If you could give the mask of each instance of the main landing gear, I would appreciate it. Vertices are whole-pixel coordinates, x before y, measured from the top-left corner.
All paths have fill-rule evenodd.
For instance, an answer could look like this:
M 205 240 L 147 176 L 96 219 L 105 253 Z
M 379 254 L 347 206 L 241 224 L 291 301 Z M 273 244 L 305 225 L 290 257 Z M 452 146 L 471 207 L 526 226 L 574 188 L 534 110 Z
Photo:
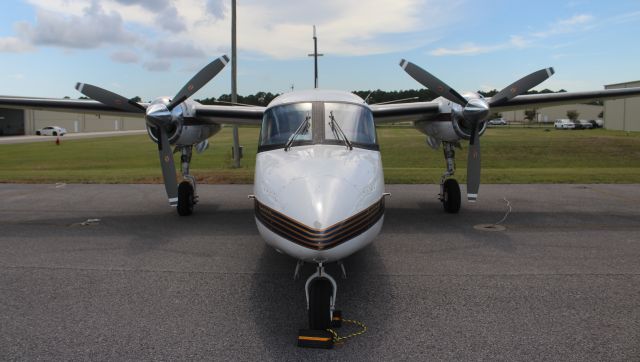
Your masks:
M 181 146 L 179 149 L 181 153 L 181 169 L 184 180 L 178 185 L 178 196 L 177 211 L 180 216 L 187 216 L 193 213 L 194 206 L 198 201 L 198 197 L 196 191 L 196 179 L 189 173 L 189 169 L 192 153 L 192 145 L 187 146 Z
M 441 178 L 439 199 L 443 204 L 444 210 L 448 213 L 458 213 L 461 205 L 461 194 L 459 184 L 455 179 L 451 178 L 455 172 L 455 144 L 448 142 L 443 142 L 443 146 L 444 154 L 447 166 L 447 170 Z
M 298 342 L 298 346 L 302 347 L 321 348 L 332 348 L 333 344 L 333 334 L 328 330 L 331 328 L 337 328 L 341 326 L 341 312 L 335 309 L 335 304 L 337 292 L 337 283 L 324 269 L 323 263 L 319 263 L 316 272 L 307 279 L 305 287 L 307 302 L 309 325 L 309 329 L 304 329 L 299 331 Z

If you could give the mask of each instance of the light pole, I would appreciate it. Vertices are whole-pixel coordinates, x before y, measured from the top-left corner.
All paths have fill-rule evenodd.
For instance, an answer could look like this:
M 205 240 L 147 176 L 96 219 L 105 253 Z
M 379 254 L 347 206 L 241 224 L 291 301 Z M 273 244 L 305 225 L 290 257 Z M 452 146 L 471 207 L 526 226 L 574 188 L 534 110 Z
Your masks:
M 236 0 L 232 0 L 232 12 L 231 16 L 232 36 L 232 55 L 231 64 L 232 68 L 231 95 L 231 101 L 233 106 L 235 106 L 237 102 L 237 63 L 236 34 Z M 240 168 L 240 155 L 239 136 L 238 125 L 233 125 L 233 155 L 234 161 L 233 168 Z
M 313 29 L 314 50 L 314 54 L 308 54 L 308 56 L 313 56 L 314 58 L 314 88 L 318 88 L 318 58 L 319 56 L 323 56 L 323 54 L 319 54 L 317 48 L 317 43 L 316 28 L 314 24 Z

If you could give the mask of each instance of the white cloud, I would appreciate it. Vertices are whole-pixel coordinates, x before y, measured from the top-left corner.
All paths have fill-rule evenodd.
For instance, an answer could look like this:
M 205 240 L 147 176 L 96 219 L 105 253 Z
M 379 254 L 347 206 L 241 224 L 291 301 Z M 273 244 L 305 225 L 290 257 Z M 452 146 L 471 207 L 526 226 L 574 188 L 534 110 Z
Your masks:
M 168 71 L 171 67 L 171 62 L 162 60 L 158 61 L 151 61 L 143 63 L 143 67 L 149 71 L 158 71 L 156 72 L 164 71 Z
M 146 10 L 154 12 L 155 11 L 161 11 L 170 6 L 169 0 L 114 0 L 118 3 L 125 5 L 138 5 Z
M 138 63 L 139 61 L 139 57 L 137 53 L 130 51 L 118 51 L 111 54 L 110 57 L 113 61 L 120 63 Z
M 207 0 L 206 7 L 207 13 L 215 19 L 224 19 L 226 15 L 227 11 L 226 1 L 222 0 Z
M 546 38 L 554 35 L 575 32 L 582 31 L 590 29 L 593 24 L 594 18 L 592 15 L 584 14 L 580 14 L 571 17 L 567 19 L 562 19 L 551 25 L 545 30 L 541 32 L 537 32 L 532 34 L 534 36 L 540 38 Z
M 507 49 L 522 48 L 526 48 L 534 44 L 536 40 L 548 38 L 560 34 L 589 30 L 593 27 L 594 17 L 587 14 L 580 14 L 569 18 L 560 20 L 548 26 L 544 31 L 523 35 L 511 35 L 508 41 L 500 44 L 486 45 L 480 45 L 472 43 L 467 43 L 455 48 L 438 48 L 429 52 L 430 55 L 437 56 L 468 56 L 489 53 Z
M 34 50 L 33 46 L 28 42 L 16 37 L 5 37 L 0 39 L 0 53 L 4 52 L 9 53 L 22 53 L 29 52 Z
M 183 18 L 178 14 L 178 10 L 174 7 L 166 7 L 162 12 L 157 15 L 157 21 L 161 28 L 167 31 L 176 33 L 177 32 L 182 32 L 187 30 L 187 27 Z
M 475 55 L 492 52 L 497 50 L 504 49 L 504 46 L 500 45 L 484 46 L 471 43 L 467 43 L 455 48 L 438 48 L 430 52 L 429 54 L 435 56 L 462 55 Z
M 205 53 L 200 49 L 186 42 L 171 41 L 161 42 L 153 43 L 146 48 L 151 51 L 156 58 L 165 58 L 169 59 L 174 58 L 195 58 L 204 57 Z
M 41 9 L 37 11 L 35 25 L 27 22 L 20 22 L 16 24 L 16 30 L 20 36 L 35 45 L 57 46 L 65 48 L 96 48 L 106 43 L 125 44 L 130 43 L 136 40 L 137 36 L 125 30 L 121 16 L 114 12 L 106 13 L 96 1 L 83 10 L 83 16 L 73 15 L 67 16 L 63 14 Z
M 439 48 L 432 51 L 428 54 L 435 56 L 460 55 L 464 55 L 468 56 L 489 53 L 510 48 L 522 48 L 527 46 L 529 42 L 524 38 L 520 36 L 511 36 L 509 41 L 505 43 L 492 45 L 479 45 L 471 43 L 467 43 L 457 48 Z
M 460 19 L 449 14 L 462 10 L 465 0 L 369 0 L 366 4 L 336 0 L 244 0 L 238 3 L 238 48 L 247 56 L 254 54 L 271 58 L 286 59 L 305 57 L 312 49 L 312 24 L 317 24 L 321 51 L 332 56 L 364 55 L 402 51 L 424 46 L 444 35 L 445 27 Z M 129 49 L 137 47 L 139 58 L 216 56 L 230 48 L 230 10 L 227 0 L 91 0 L 89 7 L 86 0 L 26 0 L 35 7 L 38 15 L 35 23 L 21 22 L 18 34 L 29 43 L 36 45 L 56 46 L 70 49 L 125 46 Z M 122 61 L 124 56 L 115 49 L 111 52 L 113 61 Z M 176 49 L 170 49 L 171 45 L 182 44 Z

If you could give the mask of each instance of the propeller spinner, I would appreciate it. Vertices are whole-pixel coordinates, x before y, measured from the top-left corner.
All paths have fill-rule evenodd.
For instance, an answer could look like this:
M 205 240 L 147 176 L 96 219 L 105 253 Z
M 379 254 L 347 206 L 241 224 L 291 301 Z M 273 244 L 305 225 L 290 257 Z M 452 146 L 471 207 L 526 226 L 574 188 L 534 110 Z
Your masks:
M 482 97 L 468 99 L 427 71 L 412 63 L 402 59 L 400 65 L 410 76 L 437 95 L 462 106 L 462 110 L 456 114 L 472 127 L 469 142 L 467 176 L 467 194 L 468 200 L 474 202 L 477 198 L 480 184 L 481 166 L 481 159 L 479 135 L 480 125 L 489 115 L 491 107 L 500 105 L 517 96 L 526 92 L 539 84 L 554 74 L 553 68 L 545 68 L 530 74 L 513 83 L 495 95 L 488 101 Z
M 168 134 L 169 130 L 176 121 L 171 111 L 199 90 L 212 79 L 225 67 L 229 60 L 228 56 L 224 55 L 207 65 L 196 74 L 176 95 L 173 99 L 166 104 L 161 102 L 152 104 L 147 107 L 103 88 L 83 83 L 76 83 L 76 89 L 83 94 L 106 105 L 125 112 L 145 113 L 145 121 L 151 126 L 159 130 L 158 150 L 165 188 L 170 205 L 175 206 L 178 201 L 177 179 L 174 161 Z

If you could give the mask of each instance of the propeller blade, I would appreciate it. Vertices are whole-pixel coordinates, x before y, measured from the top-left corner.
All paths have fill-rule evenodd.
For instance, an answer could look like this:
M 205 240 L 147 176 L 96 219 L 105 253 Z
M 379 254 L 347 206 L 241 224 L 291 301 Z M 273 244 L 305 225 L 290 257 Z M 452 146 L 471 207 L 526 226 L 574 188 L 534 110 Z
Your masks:
M 164 128 L 160 127 L 160 142 L 158 143 L 158 147 L 160 160 L 164 183 L 170 206 L 176 206 L 178 201 L 178 193 L 176 172 L 173 155 L 166 131 Z
M 195 93 L 218 74 L 226 65 L 230 59 L 225 55 L 224 55 L 210 63 L 198 72 L 176 95 L 167 107 L 170 111 L 171 110 Z
M 489 104 L 491 106 L 505 102 L 515 97 L 528 91 L 541 83 L 552 75 L 554 74 L 554 69 L 550 67 L 537 71 L 526 76 L 506 87 L 490 99 Z
M 469 201 L 475 202 L 477 198 L 480 184 L 481 166 L 481 159 L 479 135 L 479 128 L 477 123 L 474 124 L 469 146 L 467 168 L 467 196 Z
M 467 104 L 467 100 L 461 95 L 453 89 L 443 82 L 425 70 L 414 64 L 403 59 L 402 58 L 400 65 L 408 74 L 421 84 L 438 95 L 463 106 Z
M 131 112 L 144 113 L 145 111 L 145 107 L 120 95 L 99 87 L 84 83 L 77 83 L 75 87 L 79 92 L 88 97 L 104 104 L 123 111 Z

